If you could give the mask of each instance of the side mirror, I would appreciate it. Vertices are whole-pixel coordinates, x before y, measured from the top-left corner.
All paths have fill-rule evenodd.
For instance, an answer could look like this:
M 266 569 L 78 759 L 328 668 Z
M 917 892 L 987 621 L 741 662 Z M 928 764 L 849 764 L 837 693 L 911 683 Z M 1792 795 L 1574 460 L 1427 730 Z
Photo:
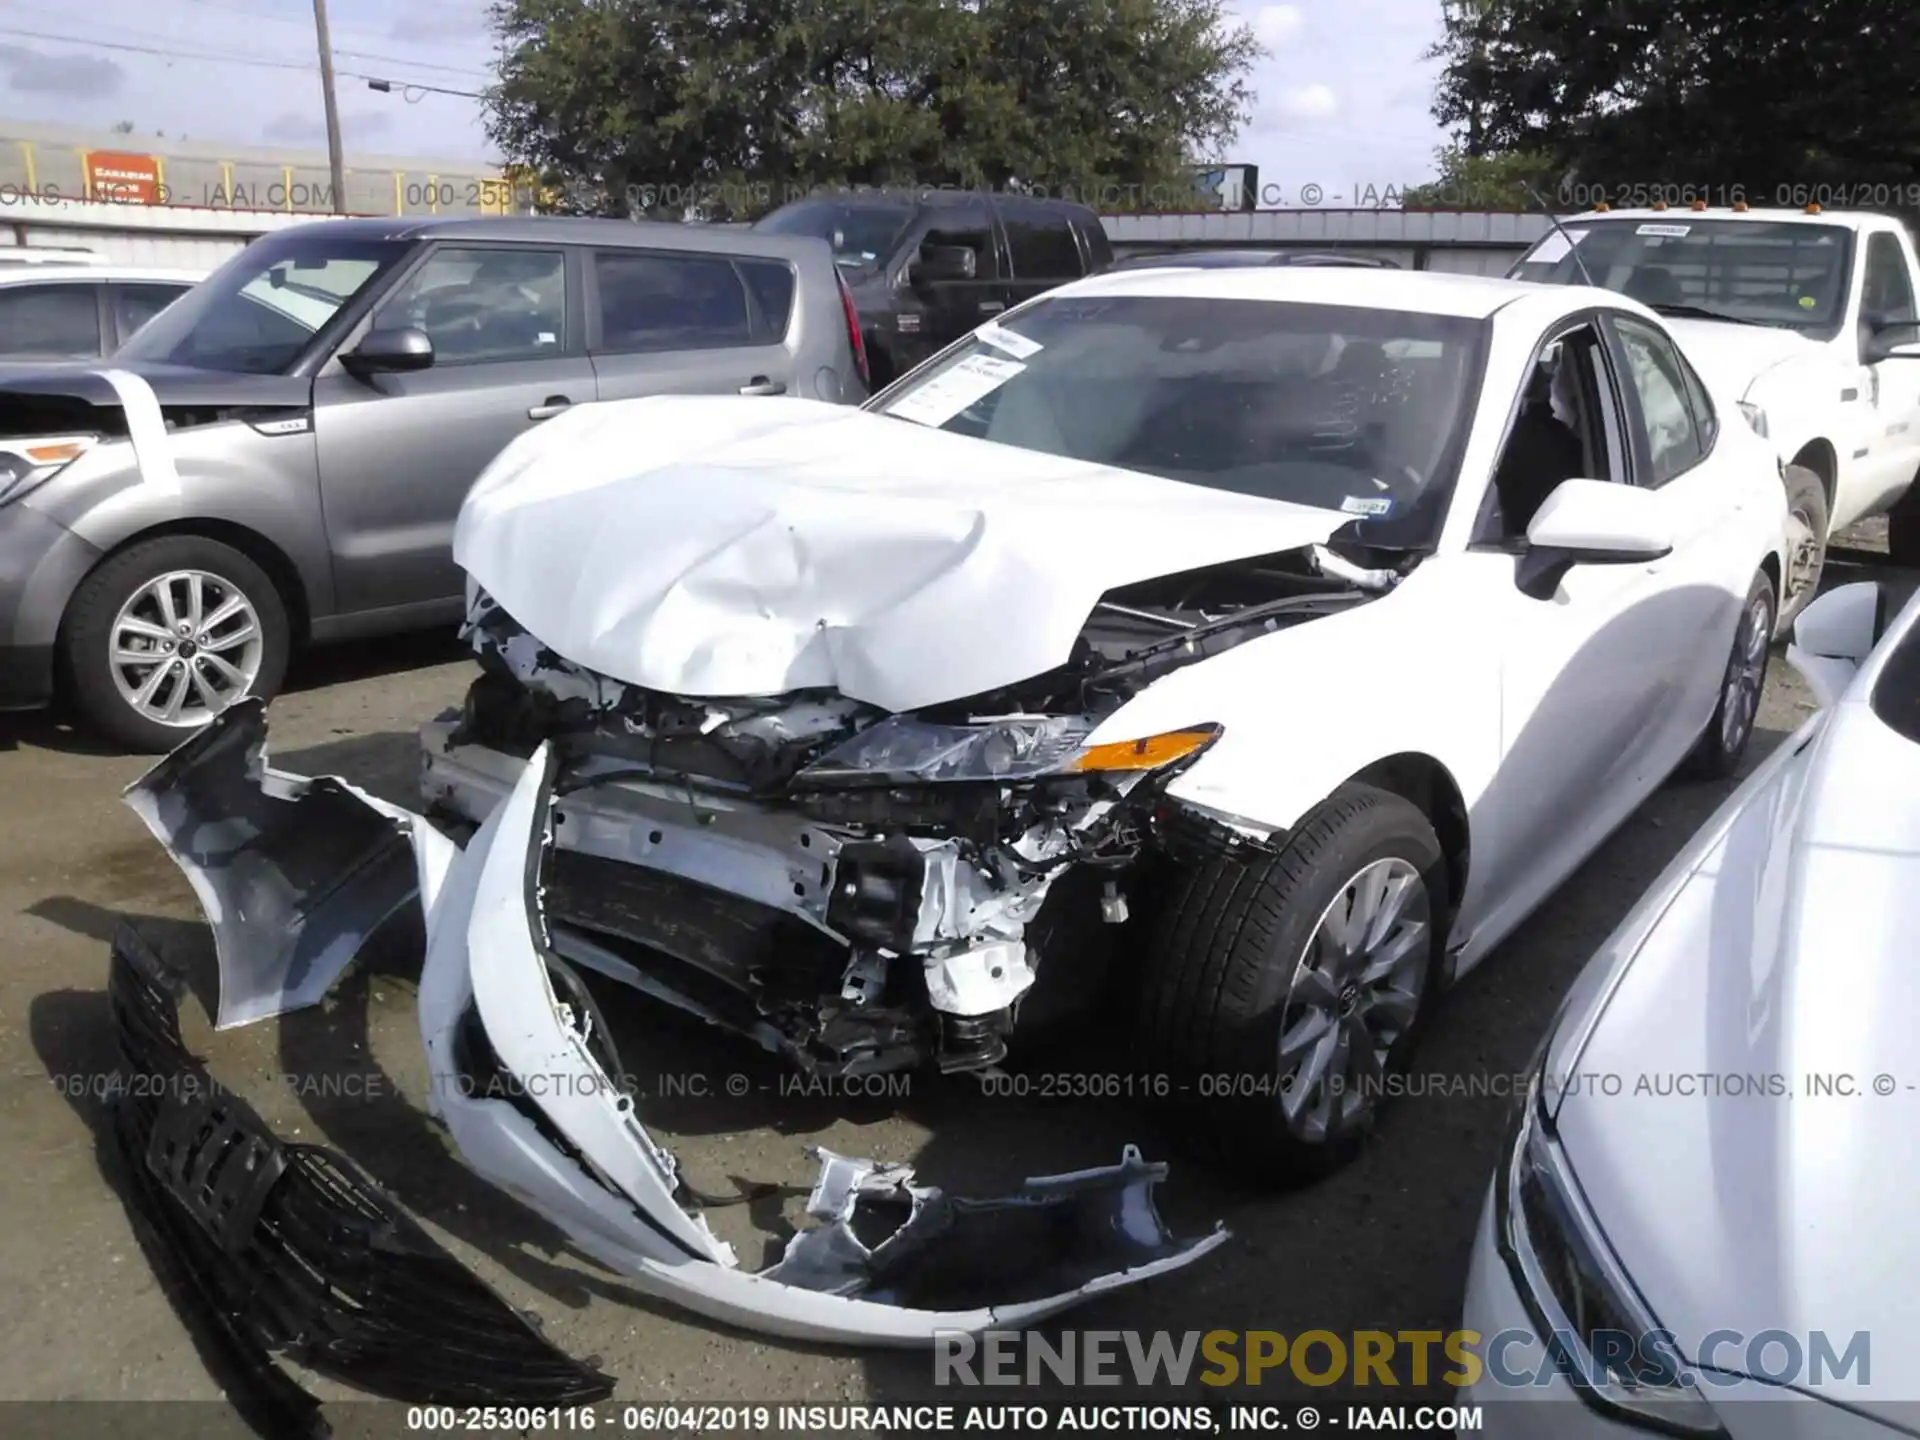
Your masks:
M 425 332 L 415 327 L 395 327 L 370 329 L 353 351 L 341 355 L 342 366 L 357 378 L 363 379 L 375 373 L 419 371 L 434 364 L 434 352 L 431 340 Z
M 978 254 L 972 247 L 963 245 L 929 244 L 923 246 L 908 270 L 909 283 L 918 289 L 940 284 L 975 280 L 978 272 Z
M 1516 578 L 1524 593 L 1537 598 L 1550 598 L 1567 571 L 1578 564 L 1629 564 L 1655 561 L 1673 552 L 1672 536 L 1658 493 L 1637 487 L 1592 479 L 1572 479 L 1562 482 L 1543 502 L 1527 529 L 1527 547 Z
M 1807 682 L 1822 709 L 1830 706 L 1846 691 L 1856 671 L 1876 646 L 1884 623 L 1883 587 L 1873 582 L 1860 582 L 1832 589 L 1811 601 L 1794 621 L 1788 659 Z
M 1905 321 L 1871 323 L 1871 333 L 1862 345 L 1863 363 L 1870 364 L 1893 358 L 1920 359 L 1920 325 Z

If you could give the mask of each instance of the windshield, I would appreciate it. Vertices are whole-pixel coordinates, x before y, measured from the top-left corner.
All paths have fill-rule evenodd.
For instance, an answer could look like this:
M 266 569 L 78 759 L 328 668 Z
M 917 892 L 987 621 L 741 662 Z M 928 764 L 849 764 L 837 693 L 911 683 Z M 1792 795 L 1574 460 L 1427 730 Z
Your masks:
M 915 213 L 915 206 L 903 201 L 806 200 L 785 206 L 757 222 L 755 228 L 764 232 L 813 236 L 828 240 L 838 263 L 855 269 L 882 264 L 894 253 Z
M 1088 295 L 1043 298 L 1000 323 L 988 326 L 869 405 L 897 418 L 1003 444 L 1128 469 L 1213 488 L 1343 512 L 1364 519 L 1419 519 L 1436 532 L 1478 391 L 1487 325 L 1479 320 L 1400 311 L 1217 298 Z
M 285 372 L 308 350 L 317 332 L 356 296 L 409 251 L 406 242 L 270 236 L 253 243 L 143 327 L 118 351 L 117 359 L 236 373 L 268 374 Z
M 1851 233 L 1842 227 L 1807 223 L 1700 220 L 1683 211 L 1670 221 L 1582 219 L 1546 237 L 1510 272 L 1514 279 L 1561 284 L 1593 283 L 1625 294 L 1657 310 L 1689 307 L 1734 320 L 1830 335 L 1837 332 L 1844 313 Z

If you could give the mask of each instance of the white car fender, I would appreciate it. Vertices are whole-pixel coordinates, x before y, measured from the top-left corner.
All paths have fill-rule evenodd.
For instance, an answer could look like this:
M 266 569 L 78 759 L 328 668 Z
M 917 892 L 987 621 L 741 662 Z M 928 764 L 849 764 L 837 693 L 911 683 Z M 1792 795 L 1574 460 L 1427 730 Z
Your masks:
M 1470 807 L 1490 784 L 1500 759 L 1499 685 L 1486 650 L 1443 642 L 1408 643 L 1409 607 L 1392 594 L 1370 604 L 1262 637 L 1163 678 L 1109 717 L 1090 738 L 1089 745 L 1133 739 L 1201 723 L 1219 723 L 1224 733 L 1202 758 L 1168 785 L 1168 796 L 1266 829 L 1289 829 L 1350 777 L 1381 760 L 1408 753 L 1430 757 L 1447 771 Z M 1373 697 L 1364 709 L 1323 703 L 1327 693 Z M 1382 667 L 1378 656 L 1393 654 L 1392 667 Z

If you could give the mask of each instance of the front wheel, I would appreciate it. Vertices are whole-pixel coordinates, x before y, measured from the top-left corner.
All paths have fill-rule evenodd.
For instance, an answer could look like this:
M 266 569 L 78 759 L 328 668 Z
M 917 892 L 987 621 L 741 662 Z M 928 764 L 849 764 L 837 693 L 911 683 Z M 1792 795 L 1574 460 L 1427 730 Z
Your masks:
M 1368 785 L 1346 785 L 1294 831 L 1281 853 L 1250 861 L 1226 857 L 1185 868 L 1178 876 L 1151 943 L 1139 1000 L 1139 1025 L 1154 1065 L 1179 1078 L 1189 1140 L 1220 1167 L 1263 1183 L 1327 1174 L 1353 1158 L 1371 1131 L 1393 1076 L 1402 1068 L 1429 1006 L 1443 948 L 1448 893 L 1441 848 L 1425 815 L 1405 799 Z
M 1788 513 L 1786 572 L 1777 625 L 1783 634 L 1817 593 L 1825 561 L 1830 523 L 1830 511 L 1823 483 L 1817 474 L 1799 465 L 1788 465 L 1784 475 Z
M 229 704 L 245 695 L 272 699 L 284 675 L 291 641 L 286 607 L 269 577 L 246 554 L 202 536 L 174 535 L 139 543 L 97 567 L 76 592 L 62 629 L 61 658 L 71 698 L 83 721 L 110 738 L 140 753 L 164 753 L 185 741 Z
M 1775 622 L 1774 582 L 1763 571 L 1756 576 L 1745 599 L 1726 664 L 1714 713 L 1683 767 L 1682 774 L 1688 778 L 1723 779 L 1735 774 L 1750 743 L 1764 689 Z

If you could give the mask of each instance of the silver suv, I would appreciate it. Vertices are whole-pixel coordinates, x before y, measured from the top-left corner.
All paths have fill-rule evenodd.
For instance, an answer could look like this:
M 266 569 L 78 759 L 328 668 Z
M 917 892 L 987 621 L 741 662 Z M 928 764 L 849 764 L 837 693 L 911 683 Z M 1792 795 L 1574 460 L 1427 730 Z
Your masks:
M 274 695 L 293 647 L 455 621 L 463 611 L 463 583 L 449 546 L 462 497 L 483 468 L 514 436 L 574 403 L 668 393 L 740 393 L 857 403 L 868 387 L 853 304 L 823 240 L 719 227 L 558 218 L 433 220 L 385 218 L 297 225 L 256 241 L 151 322 L 99 368 L 9 373 L 0 383 L 0 709 L 36 708 L 62 692 L 91 726 L 138 750 L 168 750 L 241 694 Z

